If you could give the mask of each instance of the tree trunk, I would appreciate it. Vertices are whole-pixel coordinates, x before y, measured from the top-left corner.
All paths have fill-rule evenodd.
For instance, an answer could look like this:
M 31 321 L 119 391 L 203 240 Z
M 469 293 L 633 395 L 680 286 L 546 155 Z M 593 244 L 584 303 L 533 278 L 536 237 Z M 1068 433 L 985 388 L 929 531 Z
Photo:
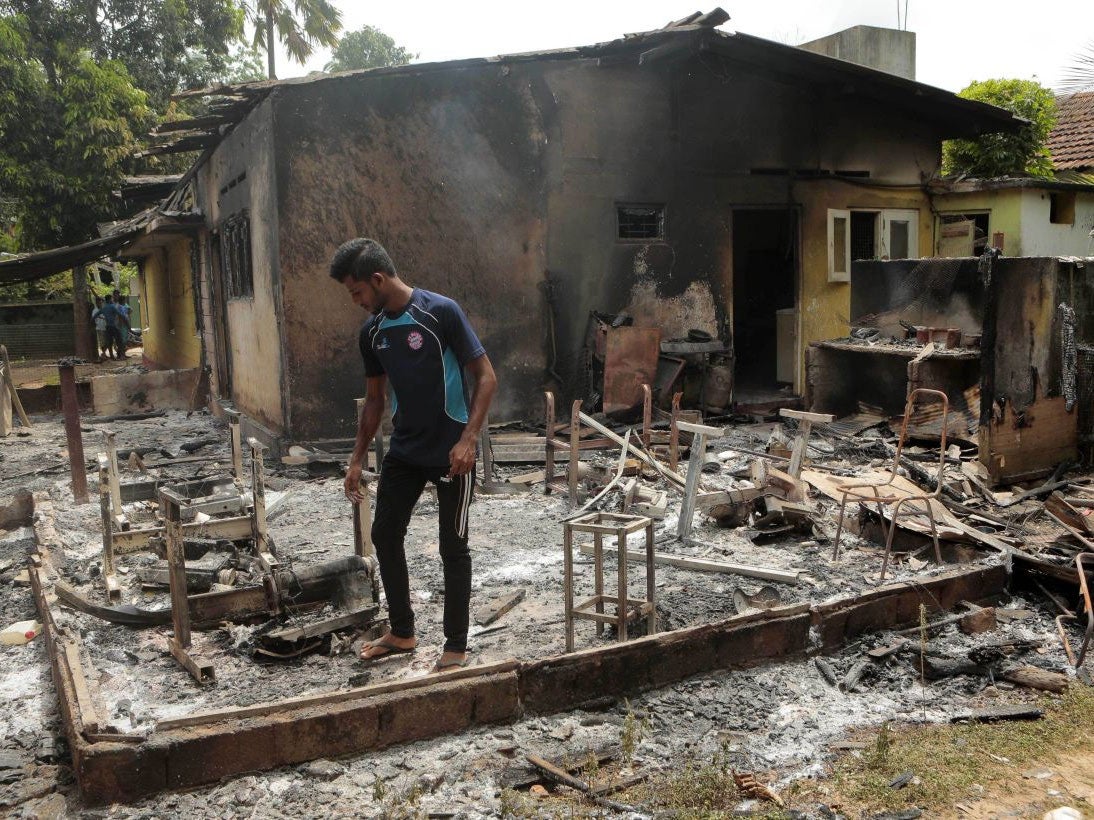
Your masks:
M 266 28 L 266 40 L 268 59 L 268 79 L 276 79 L 275 66 L 275 45 L 274 30 L 273 9 L 272 4 L 267 4 L 265 24 Z
M 73 281 L 73 299 L 74 321 L 75 355 L 80 358 L 89 361 L 96 360 L 97 347 L 94 341 L 93 330 L 90 320 L 91 304 L 87 279 L 86 266 L 78 265 L 72 269 Z

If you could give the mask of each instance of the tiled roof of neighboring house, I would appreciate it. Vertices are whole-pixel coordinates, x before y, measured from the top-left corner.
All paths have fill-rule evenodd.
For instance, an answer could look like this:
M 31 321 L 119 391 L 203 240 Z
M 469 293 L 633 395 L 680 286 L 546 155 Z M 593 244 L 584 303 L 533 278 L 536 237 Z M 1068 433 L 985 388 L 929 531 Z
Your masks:
M 1048 139 L 1047 144 L 1056 168 L 1066 170 L 1094 169 L 1094 91 L 1065 96 L 1057 99 L 1058 111 L 1058 120 Z

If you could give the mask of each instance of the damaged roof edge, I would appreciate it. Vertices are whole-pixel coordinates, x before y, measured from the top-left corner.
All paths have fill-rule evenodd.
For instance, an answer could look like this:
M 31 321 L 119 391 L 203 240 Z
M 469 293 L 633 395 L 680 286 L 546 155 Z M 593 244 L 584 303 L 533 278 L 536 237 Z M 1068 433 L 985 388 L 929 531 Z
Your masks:
M 1033 189 L 1070 191 L 1094 193 L 1094 181 L 1086 182 L 1034 177 L 998 177 L 996 178 L 948 178 L 933 180 L 928 184 L 932 193 L 965 193 L 1009 189 Z
M 963 98 L 950 91 L 869 67 L 747 34 L 741 33 L 713 32 L 711 48 L 737 59 L 753 57 L 755 65 L 766 61 L 770 66 L 781 63 L 806 76 L 834 81 L 840 79 L 850 82 L 866 81 L 879 90 L 903 95 L 931 106 L 935 106 L 950 115 L 944 119 L 964 120 L 965 133 L 955 133 L 951 136 L 971 136 L 1002 131 L 1016 131 L 1029 122 L 1006 110 L 990 104 Z M 733 42 L 732 50 L 725 50 L 725 43 Z M 901 100 L 893 99 L 894 104 L 900 104 Z
M 209 134 L 211 149 L 272 90 L 319 83 L 356 81 L 366 77 L 413 76 L 527 62 L 601 58 L 632 55 L 642 63 L 642 56 L 661 46 L 680 45 L 658 56 L 679 60 L 706 50 L 762 71 L 764 67 L 779 68 L 812 84 L 845 83 L 876 98 L 886 99 L 941 122 L 949 137 L 975 137 L 979 134 L 1020 129 L 1027 121 L 990 104 L 964 99 L 951 92 L 864 66 L 751 35 L 735 32 L 723 32 L 701 23 L 626 35 L 619 39 L 592 45 L 488 57 L 372 68 L 331 74 L 316 72 L 303 77 L 229 85 L 183 91 L 174 98 L 233 96 L 247 100 L 224 116 L 219 127 Z M 204 156 L 194 163 L 200 167 Z

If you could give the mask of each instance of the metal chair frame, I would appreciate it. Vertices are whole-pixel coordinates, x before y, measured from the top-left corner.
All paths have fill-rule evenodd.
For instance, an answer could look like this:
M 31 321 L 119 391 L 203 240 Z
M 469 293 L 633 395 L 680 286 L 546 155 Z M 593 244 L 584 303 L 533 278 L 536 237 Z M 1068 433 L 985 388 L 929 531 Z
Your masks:
M 897 519 L 904 506 L 918 502 L 924 502 L 925 512 L 930 523 L 936 561 L 941 565 L 942 559 L 934 512 L 930 502 L 939 498 L 942 490 L 946 457 L 949 403 L 947 395 L 942 391 L 919 387 L 908 394 L 901 430 L 888 481 L 881 483 L 862 483 L 841 488 L 841 501 L 832 560 L 838 560 L 846 506 L 849 499 L 864 505 L 875 503 L 880 517 L 882 530 L 886 537 L 885 550 L 879 583 L 884 580 L 897 527 Z M 940 436 L 940 452 L 936 487 L 933 492 L 908 495 L 884 492 L 886 488 L 891 488 L 897 476 L 901 457 L 907 437 L 908 424 L 919 396 L 933 396 L 939 399 L 943 406 Z M 884 506 L 892 506 L 892 520 L 887 527 L 883 510 Z

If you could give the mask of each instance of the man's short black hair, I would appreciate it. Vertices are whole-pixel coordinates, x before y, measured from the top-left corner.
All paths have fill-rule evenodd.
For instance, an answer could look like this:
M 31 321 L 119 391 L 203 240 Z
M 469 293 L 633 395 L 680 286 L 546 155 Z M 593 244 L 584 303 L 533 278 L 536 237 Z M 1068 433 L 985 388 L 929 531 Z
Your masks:
M 397 276 L 394 264 L 385 249 L 375 240 L 367 238 L 356 238 L 343 243 L 336 251 L 330 264 L 330 277 L 342 283 L 347 277 L 352 277 L 356 282 L 365 280 L 373 273 L 380 272 L 390 276 Z

